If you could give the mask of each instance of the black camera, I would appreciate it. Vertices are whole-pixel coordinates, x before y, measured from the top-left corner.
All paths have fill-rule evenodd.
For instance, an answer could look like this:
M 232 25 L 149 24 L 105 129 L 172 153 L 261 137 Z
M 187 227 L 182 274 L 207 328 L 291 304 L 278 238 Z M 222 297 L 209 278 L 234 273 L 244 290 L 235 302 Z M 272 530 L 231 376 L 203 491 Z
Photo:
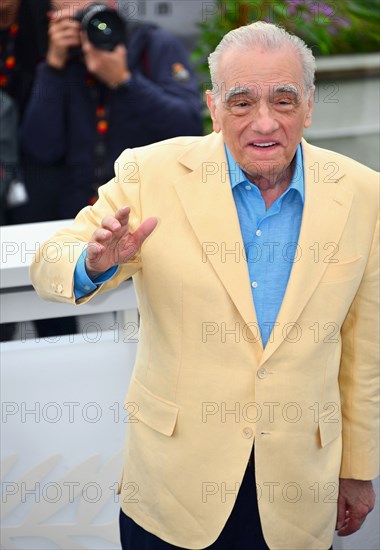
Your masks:
M 112 51 L 117 45 L 125 43 L 126 35 L 125 22 L 117 12 L 100 3 L 91 3 L 83 9 L 78 11 L 75 15 L 75 19 L 81 23 L 81 29 L 86 32 L 89 40 L 95 48 L 108 51 Z

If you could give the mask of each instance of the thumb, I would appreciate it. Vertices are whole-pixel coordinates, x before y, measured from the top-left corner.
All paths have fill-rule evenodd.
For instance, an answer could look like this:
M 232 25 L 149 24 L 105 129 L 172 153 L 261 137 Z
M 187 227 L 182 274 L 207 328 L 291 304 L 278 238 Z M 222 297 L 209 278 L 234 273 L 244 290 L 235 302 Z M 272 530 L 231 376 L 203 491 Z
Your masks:
M 125 48 L 124 44 L 119 44 L 113 49 L 114 53 L 119 57 L 117 58 L 122 59 L 127 69 L 128 69 L 128 53 L 126 47 Z
M 139 227 L 134 231 L 132 235 L 133 240 L 137 248 L 141 248 L 140 247 L 148 236 L 153 232 L 156 227 L 158 223 L 158 219 L 155 217 L 149 217 L 143 221 Z
M 127 49 L 124 44 L 119 44 L 115 47 L 114 51 L 118 52 L 119 53 L 124 53 L 122 54 L 127 55 Z

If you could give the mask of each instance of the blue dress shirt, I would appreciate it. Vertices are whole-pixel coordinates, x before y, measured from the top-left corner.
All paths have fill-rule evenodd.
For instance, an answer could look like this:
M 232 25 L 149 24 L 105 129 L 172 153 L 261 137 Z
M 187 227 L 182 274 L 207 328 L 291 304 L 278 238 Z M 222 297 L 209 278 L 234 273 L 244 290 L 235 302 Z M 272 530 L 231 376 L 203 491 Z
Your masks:
M 87 251 L 85 248 L 82 253 L 77 262 L 76 267 L 74 273 L 74 291 L 75 299 L 77 300 L 86 295 L 96 290 L 99 285 L 109 280 L 115 274 L 118 269 L 118 266 L 114 266 L 99 276 L 93 281 L 87 274 L 85 266 L 85 262 Z
M 231 186 L 239 220 L 251 286 L 252 296 L 263 345 L 267 344 L 283 300 L 293 263 L 299 258 L 298 240 L 302 217 L 304 197 L 304 182 L 302 152 L 300 144 L 296 152 L 296 164 L 293 177 L 287 190 L 266 210 L 265 203 L 258 188 L 248 180 L 225 145 Z M 111 278 L 117 270 L 117 266 L 113 267 L 93 281 L 87 275 L 84 264 L 87 251 L 84 251 L 78 261 L 74 276 L 74 293 L 77 300 L 95 290 L 98 286 Z
M 249 275 L 253 300 L 263 345 L 267 344 L 283 300 L 293 263 L 299 259 L 298 240 L 302 218 L 304 198 L 304 181 L 302 152 L 300 144 L 296 152 L 296 160 L 294 173 L 290 185 L 284 193 L 266 210 L 265 203 L 258 188 L 248 180 L 225 145 L 232 191 L 238 215 Z

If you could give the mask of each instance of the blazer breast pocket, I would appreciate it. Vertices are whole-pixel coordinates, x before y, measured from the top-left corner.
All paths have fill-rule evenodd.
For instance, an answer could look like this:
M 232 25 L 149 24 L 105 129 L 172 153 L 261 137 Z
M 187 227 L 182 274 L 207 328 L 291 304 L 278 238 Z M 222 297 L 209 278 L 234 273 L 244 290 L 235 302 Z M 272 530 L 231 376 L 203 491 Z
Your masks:
M 353 280 L 361 274 L 363 266 L 363 256 L 359 256 L 354 258 L 337 262 L 338 263 L 330 263 L 327 268 L 320 282 L 321 284 L 330 283 L 339 283 L 347 281 Z
M 124 405 L 126 410 L 133 410 L 133 419 L 129 420 L 132 422 L 141 422 L 158 432 L 169 437 L 173 434 L 177 420 L 179 408 L 175 403 L 168 401 L 154 394 L 139 381 L 135 378 L 132 378 Z

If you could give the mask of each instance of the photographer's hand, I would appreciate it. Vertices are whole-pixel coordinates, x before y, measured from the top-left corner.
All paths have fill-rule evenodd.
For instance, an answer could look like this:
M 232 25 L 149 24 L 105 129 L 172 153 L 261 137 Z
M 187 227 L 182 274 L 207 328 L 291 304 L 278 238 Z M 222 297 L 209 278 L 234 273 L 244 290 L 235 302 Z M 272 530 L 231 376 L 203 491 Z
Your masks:
M 78 21 L 74 20 L 72 10 L 68 9 L 64 9 L 50 12 L 48 14 L 50 20 L 49 25 L 49 43 L 47 55 L 47 61 L 48 65 L 56 69 L 63 69 L 67 62 L 69 55 L 69 49 L 72 47 L 76 47 L 81 45 L 80 34 L 80 25 Z
M 85 33 L 81 33 L 82 43 L 82 48 L 87 69 L 91 73 L 111 88 L 115 88 L 123 82 L 127 81 L 131 78 L 131 74 L 129 70 L 127 58 L 127 48 L 123 45 L 119 45 L 111 52 L 98 49 L 93 46 L 89 41 Z

